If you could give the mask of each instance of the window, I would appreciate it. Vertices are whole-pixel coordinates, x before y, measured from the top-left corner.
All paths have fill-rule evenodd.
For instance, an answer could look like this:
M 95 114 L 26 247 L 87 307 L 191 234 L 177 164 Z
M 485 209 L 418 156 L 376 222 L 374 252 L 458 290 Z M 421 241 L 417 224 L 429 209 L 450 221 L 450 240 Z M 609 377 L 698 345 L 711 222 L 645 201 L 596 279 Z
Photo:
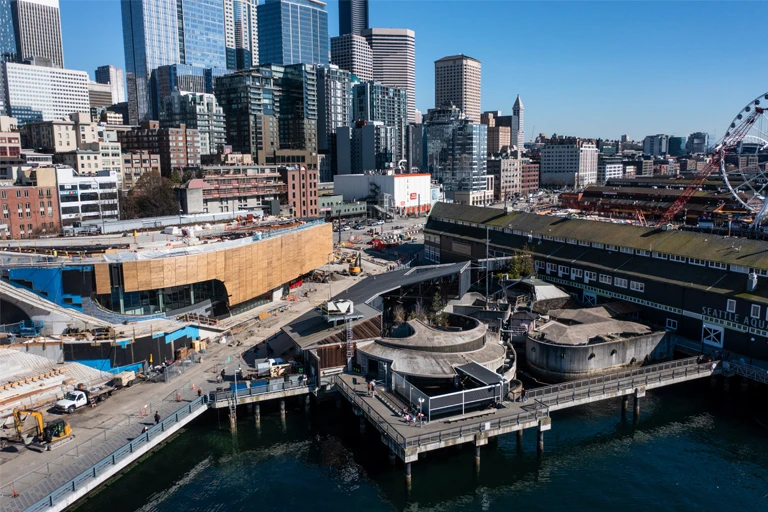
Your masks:
M 735 265 L 731 264 L 729 269 L 733 272 L 742 273 L 749 273 L 749 268 L 744 266 Z
M 653 251 L 652 256 L 653 258 L 665 260 L 667 259 L 667 255 L 662 253 L 654 252 Z
M 620 247 L 620 251 L 621 253 L 632 254 L 634 253 L 633 249 L 624 247 Z
M 587 241 L 583 241 L 581 239 L 578 243 L 578 245 L 583 246 L 589 247 L 590 245 L 591 244 Z
M 678 326 L 678 324 L 677 320 L 668 318 L 666 320 L 666 329 L 669 331 L 676 331 Z
M 634 281 L 630 281 L 630 288 L 631 290 L 636 291 L 642 293 L 644 292 L 644 283 L 642 283 Z
M 604 244 L 600 243 L 593 242 L 592 245 L 593 248 L 602 249 L 604 248 Z
M 690 264 L 700 266 L 705 266 L 706 264 L 705 260 L 693 258 L 689 258 L 688 261 Z
M 728 269 L 727 268 L 727 264 L 718 262 L 709 261 L 709 267 L 724 270 Z
M 681 256 L 671 255 L 669 257 L 670 262 L 671 261 L 672 261 L 684 263 L 686 262 L 686 258 Z
M 599 278 L 599 282 L 603 284 L 608 284 L 609 286 L 612 282 L 612 277 L 607 275 L 601 274 L 600 274 Z
M 590 271 L 585 271 L 585 282 L 593 281 L 597 279 L 597 275 L 596 272 Z
M 582 269 L 571 268 L 571 279 L 583 278 L 583 273 Z
M 569 268 L 566 266 L 560 265 L 558 268 L 558 273 L 560 276 L 567 275 L 569 271 Z
M 650 252 L 649 251 L 637 249 L 635 252 L 635 254 L 642 256 L 650 256 Z
M 617 246 L 608 244 L 608 245 L 605 246 L 606 249 L 610 251 L 617 251 L 618 249 L 618 247 Z
M 615 277 L 617 278 L 614 278 L 614 286 L 622 288 L 627 288 L 628 284 L 628 283 L 627 279 Z
M 759 305 L 753 304 L 752 306 L 751 304 L 750 316 L 753 318 L 760 318 L 761 307 Z
M 733 299 L 727 299 L 726 310 L 727 312 L 731 313 L 735 313 L 736 309 L 736 301 Z
M 535 261 L 534 265 L 536 270 L 542 270 L 544 267 L 544 262 L 539 261 Z
M 548 273 L 556 271 L 556 265 L 553 263 L 547 263 L 546 266 L 546 272 Z

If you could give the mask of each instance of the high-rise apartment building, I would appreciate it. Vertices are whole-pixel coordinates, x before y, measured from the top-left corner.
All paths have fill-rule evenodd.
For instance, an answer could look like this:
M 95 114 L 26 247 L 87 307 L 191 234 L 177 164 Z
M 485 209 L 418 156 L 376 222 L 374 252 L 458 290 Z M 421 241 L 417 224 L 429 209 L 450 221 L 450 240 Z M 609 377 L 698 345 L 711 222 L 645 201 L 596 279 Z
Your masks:
M 551 139 L 542 149 L 540 169 L 541 175 L 541 184 L 546 185 L 565 186 L 579 189 L 591 184 L 597 183 L 598 156 L 598 150 L 594 142 L 570 137 L 564 137 L 557 139 Z
M 352 76 L 350 72 L 333 65 L 326 65 L 317 67 L 318 123 L 318 152 L 326 155 L 330 159 L 327 168 L 332 174 L 322 176 L 320 181 L 330 181 L 336 169 L 335 154 L 335 136 L 337 128 L 350 126 L 352 119 Z
M 222 0 L 177 0 L 178 34 L 180 63 L 205 68 L 216 67 L 226 69 L 226 46 L 225 39 L 224 6 Z
M 476 59 L 463 55 L 448 56 L 435 61 L 435 106 L 441 106 L 447 102 L 451 102 L 464 112 L 467 119 L 477 123 L 480 122 L 481 82 L 481 62 Z
M 306 64 L 297 64 L 284 66 L 274 65 L 261 66 L 262 72 L 266 73 L 271 72 L 273 80 L 275 115 L 278 121 L 279 141 L 279 147 L 283 150 L 295 150 L 306 151 L 316 155 L 318 139 L 317 132 L 318 108 L 317 85 L 317 71 L 315 66 Z
M 119 132 L 118 136 L 124 151 L 146 150 L 154 154 L 158 154 L 163 175 L 168 175 L 173 171 L 199 167 L 201 162 L 200 155 L 200 135 L 198 129 L 191 129 L 182 124 L 171 128 L 161 128 L 158 121 L 149 121 L 141 124 L 139 128 Z
M 340 35 L 353 34 L 359 35 L 364 30 L 369 28 L 368 0 L 339 0 L 339 31 Z
M 198 130 L 200 135 L 200 155 L 207 155 L 216 154 L 218 150 L 226 144 L 225 125 L 223 110 L 218 104 L 213 94 L 181 92 L 176 90 L 169 96 L 162 99 L 159 118 L 161 128 L 172 128 L 183 124 L 188 128 Z
M 397 144 L 392 147 L 392 160 L 396 163 L 405 157 L 405 136 L 408 123 L 408 94 L 404 89 L 386 86 L 376 82 L 366 82 L 354 85 L 353 90 L 353 103 L 352 112 L 354 122 L 361 121 L 381 122 L 385 126 L 393 128 Z
M 367 41 L 364 37 L 353 34 L 346 34 L 338 37 L 331 38 L 331 63 L 353 74 L 362 81 L 368 81 L 373 80 L 373 53 Z
M 380 122 L 357 121 L 353 127 L 340 127 L 337 131 L 337 142 L 338 174 L 361 174 L 367 171 L 374 171 L 394 167 L 397 163 L 395 159 L 395 152 L 400 142 L 395 129 Z
M 149 83 L 151 72 L 160 66 L 180 63 L 177 0 L 121 0 L 124 47 L 125 55 L 129 119 L 125 120 L 130 124 L 136 124 L 149 118 L 151 108 Z
M 217 78 L 230 72 L 226 69 L 220 68 L 205 68 L 181 64 L 161 66 L 152 71 L 150 81 L 150 93 L 151 103 L 150 110 L 152 119 L 158 119 L 162 100 L 170 95 L 175 91 L 212 94 Z
M 308 64 L 328 64 L 329 54 L 328 21 L 324 3 L 318 0 L 267 0 L 258 7 L 259 59 L 260 64 L 288 65 L 301 63 Z
M 29 122 L 62 119 L 75 112 L 89 112 L 90 107 L 88 89 L 89 78 L 87 72 L 41 66 L 13 63 L 3 63 L 6 85 L 6 110 L 9 116 L 16 117 L 20 126 Z
M 415 32 L 409 29 L 371 28 L 362 31 L 361 35 L 366 39 L 372 51 L 373 61 L 373 80 L 377 81 L 386 86 L 402 88 L 407 91 L 408 113 L 408 122 L 416 122 L 415 93 L 416 89 L 415 72 Z
M 227 68 L 231 70 L 248 69 L 258 65 L 259 58 L 258 43 L 258 31 L 257 0 L 224 0 L 225 29 Z
M 125 90 L 125 76 L 123 70 L 111 65 L 97 67 L 95 74 L 96 82 L 100 84 L 109 84 L 111 88 L 112 100 L 111 104 L 121 103 L 126 101 Z
M 480 123 L 487 126 L 487 151 L 488 155 L 494 155 L 502 152 L 505 148 L 510 149 L 511 129 L 509 126 L 505 126 L 497 125 L 497 121 L 501 116 L 499 111 L 495 112 L 483 112 L 480 117 Z
M 524 131 L 524 107 L 518 94 L 516 100 L 513 106 L 513 110 L 511 132 L 511 144 L 517 146 L 518 150 L 523 151 L 524 149 L 524 142 L 525 138 Z
M 670 156 L 678 157 L 684 155 L 686 152 L 685 148 L 686 144 L 685 137 L 680 137 L 670 136 L 668 144 L 668 152 Z
M 59 4 L 58 0 L 11 0 L 13 23 L 17 48 L 18 59 L 36 58 L 38 63 L 50 61 L 51 66 L 63 68 L 64 63 Z

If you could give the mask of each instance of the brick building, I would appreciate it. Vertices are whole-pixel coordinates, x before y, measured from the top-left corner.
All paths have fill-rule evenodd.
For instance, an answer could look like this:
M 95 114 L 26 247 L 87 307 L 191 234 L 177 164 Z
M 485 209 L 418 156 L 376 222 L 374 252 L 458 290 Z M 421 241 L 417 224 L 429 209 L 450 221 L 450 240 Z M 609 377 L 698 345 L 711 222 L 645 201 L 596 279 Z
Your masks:
M 119 182 L 122 190 L 127 190 L 133 188 L 142 175 L 155 171 L 161 173 L 160 159 L 159 155 L 147 151 L 135 150 L 122 153 L 123 162 L 122 169 L 122 178 Z
M 524 163 L 521 168 L 521 186 L 520 191 L 522 195 L 528 194 L 537 191 L 540 187 L 540 169 L 538 163 Z
M 291 168 L 280 168 L 279 172 L 283 181 L 287 186 L 287 201 L 293 211 L 293 215 L 299 218 L 314 217 L 318 217 L 318 173 L 317 169 L 308 169 L 305 165 Z
M 167 177 L 172 171 L 193 168 L 199 168 L 201 163 L 201 151 L 200 134 L 197 129 L 189 129 L 183 124 L 173 128 L 160 128 L 158 121 L 149 121 L 141 124 L 139 128 L 119 133 L 118 137 L 124 151 L 144 150 L 160 156 L 161 173 Z
M 34 235 L 57 233 L 60 227 L 60 220 L 58 196 L 55 186 L 10 186 L 0 188 L 0 211 L 2 215 L 0 222 L 0 238 L 29 238 Z

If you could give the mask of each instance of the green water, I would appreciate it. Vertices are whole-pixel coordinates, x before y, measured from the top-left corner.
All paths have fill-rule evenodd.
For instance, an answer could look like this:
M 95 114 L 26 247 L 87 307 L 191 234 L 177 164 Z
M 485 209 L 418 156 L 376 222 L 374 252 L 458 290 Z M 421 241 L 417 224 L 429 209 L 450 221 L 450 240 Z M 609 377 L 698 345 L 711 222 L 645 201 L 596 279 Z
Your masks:
M 214 411 L 80 506 L 78 512 L 100 511 L 273 511 L 296 510 L 318 511 L 393 510 L 417 511 L 608 510 L 736 510 L 747 511 L 768 510 L 768 432 L 755 419 L 768 400 L 754 391 L 747 395 L 710 390 L 708 379 L 650 393 L 643 400 L 639 423 L 621 420 L 619 399 L 553 413 L 552 430 L 545 434 L 545 455 L 536 457 L 534 431 L 526 431 L 521 452 L 517 449 L 515 435 L 503 436 L 482 449 L 481 471 L 475 473 L 473 448 L 453 448 L 433 453 L 413 464 L 413 487 L 409 494 L 405 488 L 402 463 L 390 467 L 386 450 L 371 425 L 363 436 L 358 431 L 358 420 L 347 406 L 338 412 L 332 403 L 316 406 L 308 417 L 297 406 L 282 424 L 276 410 L 263 409 L 260 430 L 242 410 L 237 435 L 229 434 L 223 411 L 220 426 Z

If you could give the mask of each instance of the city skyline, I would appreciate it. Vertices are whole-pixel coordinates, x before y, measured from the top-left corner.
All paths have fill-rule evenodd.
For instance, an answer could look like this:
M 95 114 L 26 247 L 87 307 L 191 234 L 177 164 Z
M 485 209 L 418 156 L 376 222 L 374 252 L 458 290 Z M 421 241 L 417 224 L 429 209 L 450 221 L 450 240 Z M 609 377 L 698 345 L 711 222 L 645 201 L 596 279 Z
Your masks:
M 710 133 L 713 140 L 718 139 L 737 112 L 752 98 L 763 92 L 768 72 L 750 63 L 731 41 L 694 45 L 685 42 L 742 20 L 752 12 L 748 3 L 729 2 L 727 11 L 718 3 L 701 3 L 695 11 L 686 4 L 646 4 L 642 10 L 639 3 L 608 4 L 601 2 L 585 4 L 494 2 L 474 2 L 471 10 L 464 3 L 450 2 L 435 10 L 433 2 L 402 2 L 402 8 L 388 10 L 383 2 L 370 2 L 370 26 L 408 28 L 416 31 L 416 107 L 423 112 L 434 106 L 434 60 L 450 54 L 466 53 L 483 62 L 484 74 L 481 110 L 500 110 L 507 116 L 518 93 L 524 98 L 528 112 L 526 141 L 540 132 L 615 139 L 627 132 L 636 141 L 650 134 L 684 135 L 699 131 Z M 68 68 L 92 72 L 99 65 L 110 64 L 124 68 L 119 2 L 89 3 L 87 10 L 79 0 L 61 3 L 65 56 Z M 508 44 L 487 44 L 505 40 L 503 27 L 478 35 L 484 20 L 522 18 L 536 20 L 546 16 L 547 23 L 523 23 L 516 31 L 522 48 L 511 51 Z M 338 35 L 338 3 L 327 3 L 329 36 Z M 703 72 L 708 61 L 728 58 L 729 65 L 720 73 Z M 757 45 L 768 37 L 755 31 L 748 38 Z M 479 28 L 476 34 L 465 29 L 473 24 Z M 727 70 L 738 70 L 737 78 Z

